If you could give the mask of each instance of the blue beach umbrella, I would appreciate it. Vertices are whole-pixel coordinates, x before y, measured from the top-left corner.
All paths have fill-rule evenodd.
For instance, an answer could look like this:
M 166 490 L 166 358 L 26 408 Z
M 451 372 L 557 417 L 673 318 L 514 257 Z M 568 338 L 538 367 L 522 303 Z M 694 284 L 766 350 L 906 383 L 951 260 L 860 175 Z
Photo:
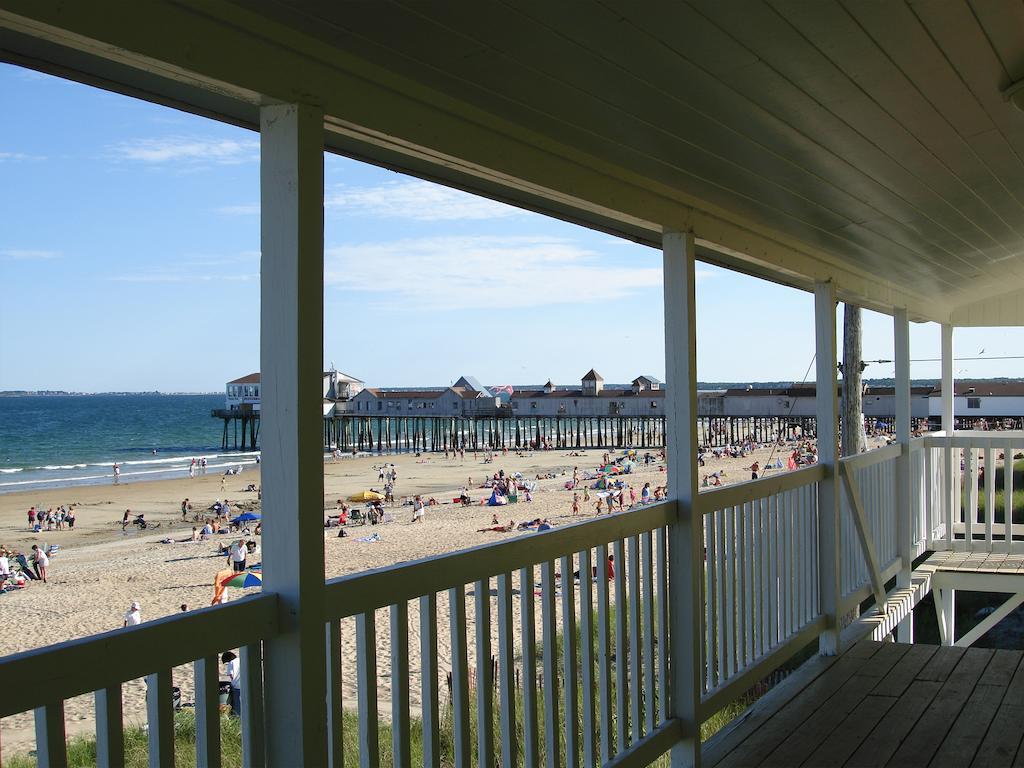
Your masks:
M 232 522 L 237 523 L 256 521 L 261 519 L 261 514 L 252 512 L 245 512 L 232 520 Z

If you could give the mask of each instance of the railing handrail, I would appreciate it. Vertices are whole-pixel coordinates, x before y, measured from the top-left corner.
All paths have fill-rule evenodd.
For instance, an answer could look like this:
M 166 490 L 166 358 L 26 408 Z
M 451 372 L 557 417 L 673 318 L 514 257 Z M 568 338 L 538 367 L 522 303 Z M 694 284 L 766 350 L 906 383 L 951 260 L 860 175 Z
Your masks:
M 647 532 L 669 524 L 675 519 L 676 501 L 669 500 L 624 513 L 611 514 L 607 517 L 569 525 L 538 534 L 481 545 L 467 550 L 397 564 L 328 580 L 325 593 L 325 622 L 368 612 L 394 604 L 528 567 L 616 540 Z
M 896 443 L 885 446 L 851 456 L 841 457 L 838 461 L 853 470 L 863 469 L 885 461 L 894 459 L 902 455 L 903 447 L 901 443 Z
M 1024 432 L 1017 432 L 1012 435 L 1006 433 L 980 431 L 982 432 L 963 433 L 958 432 L 951 436 L 930 436 L 924 438 L 926 448 L 986 448 L 1005 449 L 1021 447 L 1024 443 Z
M 5 717 L 116 685 L 270 637 L 277 633 L 277 598 L 272 592 L 243 598 L 225 605 L 214 606 L 149 621 L 131 628 L 121 629 L 31 650 L 5 657 L 2 662 L 4 687 L 18 695 L 0 697 L 0 717 Z
M 828 469 L 823 465 L 814 465 L 805 468 L 708 490 L 704 490 L 698 495 L 697 506 L 698 512 L 705 515 L 720 509 L 728 508 L 819 482 L 827 477 Z

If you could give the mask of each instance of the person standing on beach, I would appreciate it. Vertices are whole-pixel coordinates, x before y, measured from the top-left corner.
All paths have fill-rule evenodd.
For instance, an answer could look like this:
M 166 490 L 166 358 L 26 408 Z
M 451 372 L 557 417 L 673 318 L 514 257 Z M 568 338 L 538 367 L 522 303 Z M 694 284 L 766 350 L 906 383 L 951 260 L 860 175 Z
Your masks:
M 247 552 L 247 548 L 243 540 L 241 539 L 231 545 L 228 556 L 228 563 L 234 572 L 238 573 L 245 571 Z
M 32 549 L 34 553 L 34 569 L 38 579 L 47 584 L 47 579 L 48 557 L 43 548 L 38 545 L 33 545 Z
M 114 463 L 113 468 L 113 473 L 114 481 L 113 479 L 114 484 L 119 484 L 120 472 L 120 467 L 118 463 Z
M 574 493 L 572 503 L 571 512 L 574 517 L 579 514 L 579 495 Z
M 187 515 L 191 510 L 191 505 L 188 498 L 186 498 L 181 502 L 181 507 L 182 521 L 185 521 Z
M 416 495 L 414 498 L 413 509 L 413 517 L 412 522 L 423 522 L 425 511 L 425 507 L 420 496 Z
M 225 672 L 230 680 L 231 687 L 230 692 L 230 699 L 231 715 L 237 717 L 241 715 L 240 694 L 240 688 L 241 682 L 239 661 L 236 654 L 230 650 L 221 655 L 222 661 L 225 665 Z
M 126 509 L 123 516 L 122 523 L 122 533 L 126 532 L 126 530 L 131 512 L 130 509 Z
M 137 626 L 142 622 L 140 605 L 137 601 L 133 601 L 130 606 L 124 617 L 123 627 Z

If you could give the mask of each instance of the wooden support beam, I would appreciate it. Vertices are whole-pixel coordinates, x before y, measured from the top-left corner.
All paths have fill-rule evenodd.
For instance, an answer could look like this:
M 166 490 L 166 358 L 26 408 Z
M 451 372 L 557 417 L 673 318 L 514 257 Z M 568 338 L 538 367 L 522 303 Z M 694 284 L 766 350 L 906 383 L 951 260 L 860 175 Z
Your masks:
M 322 520 L 308 511 L 323 508 L 322 411 L 323 305 L 323 122 L 322 110 L 304 105 L 287 104 L 261 107 L 261 321 L 262 417 L 266 422 L 262 468 L 264 507 L 263 591 L 277 594 L 281 620 L 280 633 L 265 643 L 266 758 L 269 765 L 323 765 L 327 764 L 326 661 L 324 650 L 324 569 Z
M 837 611 L 841 601 L 841 581 L 840 512 L 837 470 L 838 445 L 837 441 L 838 409 L 836 378 L 836 304 L 835 285 L 827 282 L 817 282 L 815 289 L 816 379 L 816 424 L 818 455 L 818 463 L 830 472 L 818 485 L 819 539 L 818 543 L 819 563 L 819 591 L 822 613 L 827 617 L 828 627 L 819 638 L 820 652 L 825 655 L 837 654 L 841 651 Z
M 911 422 L 910 371 L 910 346 L 908 312 L 904 309 L 897 309 L 894 314 L 895 405 L 895 439 L 904 449 L 895 464 L 895 507 L 897 518 L 897 551 L 902 561 L 902 567 L 897 577 L 897 589 L 908 589 L 911 585 L 913 562 L 912 549 L 917 528 L 916 510 L 911 509 L 911 484 L 912 480 L 910 443 L 912 430 Z M 896 635 L 899 642 L 911 643 L 913 639 L 913 613 L 911 610 L 899 624 Z
M 881 573 L 875 548 L 873 535 L 866 514 L 860 494 L 858 482 L 852 470 L 846 463 L 840 464 L 843 477 L 843 482 L 861 547 L 868 569 L 871 582 L 877 605 L 881 608 L 885 601 L 885 588 Z
M 700 724 L 702 635 L 703 521 L 696 504 L 698 496 L 696 415 L 697 405 L 695 274 L 694 234 L 666 231 L 663 236 L 664 299 L 667 397 L 666 451 L 670 489 L 676 504 L 676 519 L 668 527 L 670 562 L 670 646 L 671 670 L 669 715 L 683 724 L 683 737 L 672 747 L 671 760 L 672 768 L 699 767 L 701 761 Z
M 1012 595 L 992 613 L 985 617 L 982 621 L 954 643 L 956 646 L 969 647 L 1024 602 L 1024 592 L 1019 592 Z

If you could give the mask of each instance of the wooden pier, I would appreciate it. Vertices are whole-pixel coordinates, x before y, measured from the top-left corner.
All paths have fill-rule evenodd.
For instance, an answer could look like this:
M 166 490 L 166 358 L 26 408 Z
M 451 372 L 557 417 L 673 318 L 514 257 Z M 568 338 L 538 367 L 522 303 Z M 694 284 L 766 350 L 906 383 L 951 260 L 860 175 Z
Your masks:
M 214 409 L 211 413 L 211 417 L 223 419 L 222 449 L 251 450 L 256 450 L 259 433 L 260 417 L 259 411 L 250 410 L 224 409 Z
M 323 446 L 328 450 L 387 453 L 456 450 L 535 449 L 548 446 L 554 449 L 617 448 L 657 449 L 665 446 L 665 416 L 568 416 L 536 417 L 502 413 L 484 416 L 457 416 L 369 415 L 345 413 L 326 417 L 323 422 Z M 698 418 L 697 433 L 703 447 L 722 447 L 751 439 L 759 443 L 770 442 L 779 438 L 812 437 L 815 433 L 815 419 L 811 417 L 748 417 L 707 416 Z M 260 415 L 258 411 L 216 409 L 210 415 L 223 421 L 222 449 L 255 450 L 258 446 Z

